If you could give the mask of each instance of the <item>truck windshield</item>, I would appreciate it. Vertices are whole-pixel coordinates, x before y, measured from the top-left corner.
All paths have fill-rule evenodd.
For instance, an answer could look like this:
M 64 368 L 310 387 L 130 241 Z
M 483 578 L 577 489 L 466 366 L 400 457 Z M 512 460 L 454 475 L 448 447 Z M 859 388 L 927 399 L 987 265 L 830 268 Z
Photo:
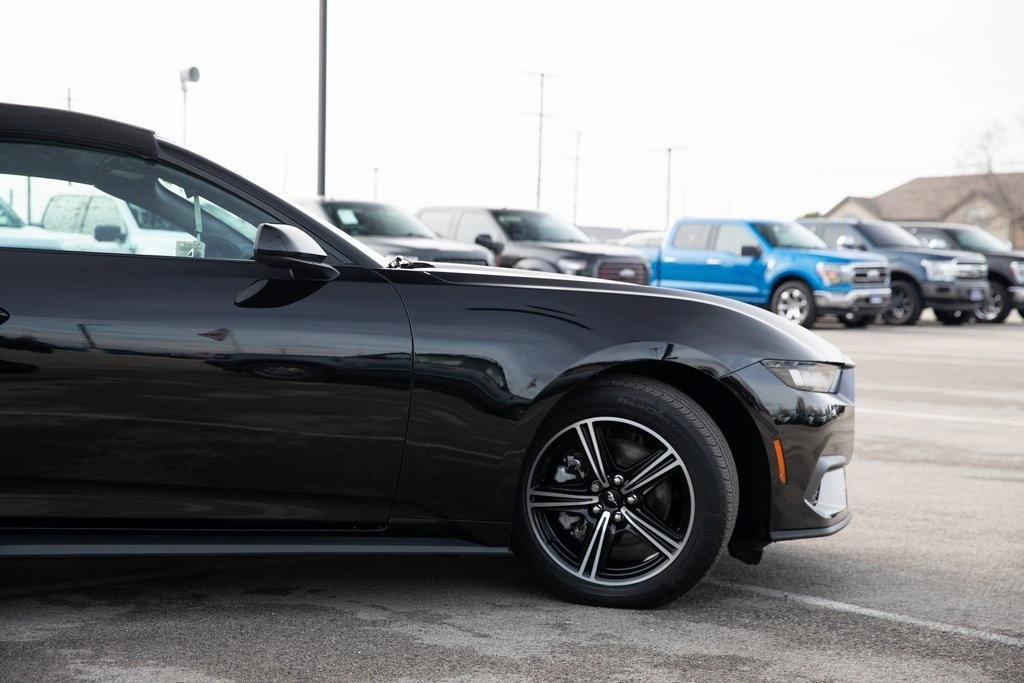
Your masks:
M 494 210 L 492 214 L 511 241 L 570 242 L 591 242 L 590 238 L 577 227 L 567 223 L 550 214 L 532 211 L 522 211 Z
M 436 239 L 437 235 L 425 224 L 416 218 L 392 206 L 375 204 L 327 202 L 325 205 L 326 211 L 336 226 L 351 236 L 412 237 L 420 237 Z
M 775 247 L 811 249 L 826 249 L 826 244 L 808 229 L 798 223 L 788 222 L 760 222 L 752 224 L 756 231 L 771 245 Z
M 889 223 L 863 223 L 859 226 L 861 231 L 874 247 L 921 247 L 919 241 L 909 233 L 895 224 Z
M 973 229 L 963 228 L 949 230 L 952 234 L 958 246 L 965 250 L 983 252 L 996 252 L 1007 253 L 1011 251 L 1011 248 L 994 236 L 989 233 L 979 229 Z

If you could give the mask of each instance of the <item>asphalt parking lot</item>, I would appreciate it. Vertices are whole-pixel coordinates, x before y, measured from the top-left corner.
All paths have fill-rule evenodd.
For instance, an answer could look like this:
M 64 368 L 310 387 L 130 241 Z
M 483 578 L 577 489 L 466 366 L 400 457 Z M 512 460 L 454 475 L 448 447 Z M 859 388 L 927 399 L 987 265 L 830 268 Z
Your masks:
M 510 679 L 688 680 L 715 676 L 749 679 L 1019 679 L 1024 668 L 1024 449 L 1024 327 L 1016 313 L 1006 325 L 947 328 L 928 321 L 910 329 L 820 330 L 858 363 L 858 436 L 849 484 L 855 519 L 845 531 L 831 538 L 773 545 L 756 568 L 726 558 L 700 588 L 665 608 L 646 612 L 591 608 L 561 603 L 535 585 L 513 558 L 327 558 L 8 561 L 0 564 L 0 679 L 170 680 L 291 679 Z

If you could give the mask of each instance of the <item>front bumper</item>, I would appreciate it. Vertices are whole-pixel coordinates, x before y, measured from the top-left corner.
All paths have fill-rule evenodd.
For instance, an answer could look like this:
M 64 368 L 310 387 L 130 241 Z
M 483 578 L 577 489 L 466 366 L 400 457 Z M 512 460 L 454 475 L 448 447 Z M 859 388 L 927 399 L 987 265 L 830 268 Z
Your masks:
M 922 292 L 925 306 L 944 311 L 961 310 L 971 310 L 975 308 L 989 296 L 989 285 L 987 280 L 971 280 L 947 283 L 943 282 L 926 282 L 922 284 Z
M 1008 288 L 1009 295 L 1014 305 L 1019 305 L 1024 304 L 1024 286 L 1012 286 Z
M 891 287 L 887 287 L 854 288 L 844 292 L 835 292 L 827 290 L 815 290 L 814 295 L 817 308 L 823 313 L 861 314 L 865 315 L 881 313 L 891 304 Z
M 843 368 L 838 391 L 833 394 L 795 390 L 785 385 L 761 364 L 757 363 L 730 374 L 726 379 L 733 390 L 746 404 L 761 436 L 763 451 L 749 457 L 768 457 L 769 485 L 769 519 L 762 542 L 831 535 L 842 529 L 850 520 L 846 488 L 846 468 L 853 456 L 854 436 L 854 372 L 852 367 Z M 783 455 L 784 475 L 776 456 L 774 440 L 779 439 Z

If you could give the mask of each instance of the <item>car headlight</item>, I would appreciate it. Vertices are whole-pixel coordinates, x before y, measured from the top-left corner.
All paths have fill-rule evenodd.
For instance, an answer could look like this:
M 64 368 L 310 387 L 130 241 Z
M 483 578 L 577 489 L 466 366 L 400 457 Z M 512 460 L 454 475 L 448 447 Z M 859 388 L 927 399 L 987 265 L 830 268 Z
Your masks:
M 1011 273 L 1017 284 L 1024 284 L 1024 262 L 1020 261 L 1011 261 L 1009 265 Z
M 849 270 L 843 264 L 824 262 L 818 262 L 816 265 L 816 270 L 819 276 L 826 285 L 833 286 L 848 280 L 849 276 Z
M 562 273 L 571 274 L 577 274 L 585 270 L 588 265 L 587 261 L 580 259 L 562 258 L 564 259 L 558 259 L 557 266 Z
M 955 260 L 944 260 L 922 259 L 921 263 L 925 270 L 926 278 L 931 281 L 952 282 L 956 280 L 957 264 Z
M 792 388 L 807 391 L 829 393 L 835 393 L 838 388 L 841 370 L 840 366 L 827 363 L 792 361 L 765 360 L 761 363 L 784 383 Z

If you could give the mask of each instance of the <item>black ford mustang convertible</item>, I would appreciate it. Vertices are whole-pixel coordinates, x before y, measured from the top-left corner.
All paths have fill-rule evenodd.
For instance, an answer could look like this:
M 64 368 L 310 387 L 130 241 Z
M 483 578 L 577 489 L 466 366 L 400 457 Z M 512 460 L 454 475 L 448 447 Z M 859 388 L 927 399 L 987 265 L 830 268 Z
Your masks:
M 839 351 L 812 333 L 753 307 L 713 297 L 584 278 L 485 267 L 384 260 L 337 230 L 225 169 L 136 127 L 64 111 L 0 104 L 0 555 L 7 557 L 151 554 L 516 553 L 542 583 L 569 599 L 597 604 L 647 606 L 668 601 L 698 583 L 724 551 L 755 564 L 768 542 L 833 534 L 848 522 L 845 471 L 853 446 L 853 369 Z

